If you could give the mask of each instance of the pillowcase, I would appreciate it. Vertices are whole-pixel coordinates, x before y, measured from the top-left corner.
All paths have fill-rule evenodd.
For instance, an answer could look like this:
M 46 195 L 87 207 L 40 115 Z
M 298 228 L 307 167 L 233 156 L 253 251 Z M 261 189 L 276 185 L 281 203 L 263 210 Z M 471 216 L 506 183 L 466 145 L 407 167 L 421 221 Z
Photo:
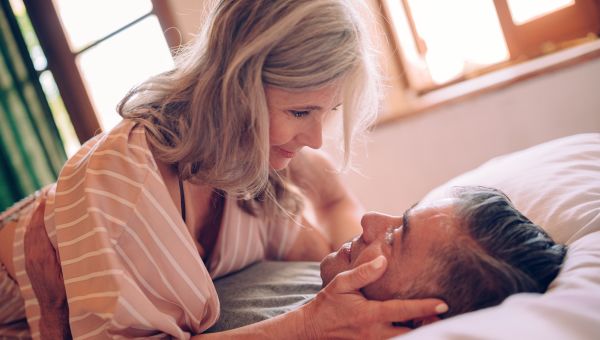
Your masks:
M 462 185 L 481 185 L 498 188 L 506 193 L 518 209 L 536 223 L 545 228 L 557 242 L 569 244 L 569 249 L 562 269 L 545 294 L 516 294 L 506 299 L 501 305 L 462 315 L 416 330 L 401 339 L 597 339 L 600 332 L 600 133 L 592 133 L 566 137 L 493 159 L 473 170 L 457 177 L 430 192 L 424 200 L 430 200 L 440 196 L 453 186 Z
M 591 133 L 571 136 L 555 140 L 490 160 L 474 170 L 465 173 L 431 191 L 423 200 L 431 200 L 441 196 L 452 186 L 469 185 L 480 185 L 497 188 L 506 193 L 517 208 L 535 223 L 544 228 L 556 242 L 570 244 L 585 235 L 600 230 L 600 133 Z
M 320 264 L 316 262 L 292 262 L 264 261 L 256 263 L 237 272 L 215 280 L 214 283 L 219 297 L 221 310 L 219 320 L 206 332 L 217 332 L 240 327 L 279 315 L 297 308 L 311 300 L 321 288 L 322 282 L 320 275 Z

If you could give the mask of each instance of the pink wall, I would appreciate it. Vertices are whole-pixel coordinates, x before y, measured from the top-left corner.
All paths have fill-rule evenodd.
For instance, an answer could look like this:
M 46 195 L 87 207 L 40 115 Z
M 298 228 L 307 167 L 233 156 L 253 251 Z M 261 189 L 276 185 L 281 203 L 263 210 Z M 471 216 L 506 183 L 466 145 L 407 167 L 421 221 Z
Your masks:
M 445 106 L 378 128 L 371 134 L 367 149 L 358 153 L 357 166 L 362 174 L 352 173 L 345 174 L 345 181 L 361 199 L 367 209 L 386 212 L 391 214 L 400 212 L 421 198 L 432 188 L 461 173 L 474 167 L 495 156 L 507 153 L 559 137 L 585 132 L 600 132 L 600 58 L 511 85 L 506 88 L 478 96 L 459 103 Z

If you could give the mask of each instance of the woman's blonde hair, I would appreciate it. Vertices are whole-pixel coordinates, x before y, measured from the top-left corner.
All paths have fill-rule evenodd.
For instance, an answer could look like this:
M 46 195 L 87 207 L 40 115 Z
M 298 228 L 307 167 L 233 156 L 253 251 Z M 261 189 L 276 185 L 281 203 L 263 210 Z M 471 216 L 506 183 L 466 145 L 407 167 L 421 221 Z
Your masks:
M 317 89 L 343 79 L 343 133 L 344 165 L 349 165 L 352 139 L 371 122 L 376 112 L 378 103 L 377 73 L 367 31 L 352 0 L 220 0 L 192 45 L 183 48 L 176 58 L 176 68 L 151 78 L 132 90 L 120 103 L 118 110 L 123 117 L 137 120 L 145 127 L 149 142 L 157 158 L 176 167 L 180 178 L 211 185 L 236 197 L 259 203 L 246 210 L 256 214 L 255 206 L 261 206 L 267 216 L 277 212 L 277 205 L 295 213 L 300 207 L 298 196 L 282 174 L 274 172 L 269 166 L 269 116 L 264 89 L 266 85 L 294 91 Z

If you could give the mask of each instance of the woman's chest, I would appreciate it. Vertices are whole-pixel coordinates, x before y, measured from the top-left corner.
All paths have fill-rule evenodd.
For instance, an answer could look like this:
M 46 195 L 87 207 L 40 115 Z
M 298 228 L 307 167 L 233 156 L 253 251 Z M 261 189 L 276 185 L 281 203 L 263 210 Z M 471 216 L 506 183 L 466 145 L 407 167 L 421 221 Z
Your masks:
M 225 207 L 225 196 L 222 192 L 208 188 L 191 184 L 184 183 L 183 187 L 184 195 L 182 212 L 186 211 L 182 217 L 194 241 L 200 255 L 204 262 L 208 263 L 216 244 L 221 229 Z

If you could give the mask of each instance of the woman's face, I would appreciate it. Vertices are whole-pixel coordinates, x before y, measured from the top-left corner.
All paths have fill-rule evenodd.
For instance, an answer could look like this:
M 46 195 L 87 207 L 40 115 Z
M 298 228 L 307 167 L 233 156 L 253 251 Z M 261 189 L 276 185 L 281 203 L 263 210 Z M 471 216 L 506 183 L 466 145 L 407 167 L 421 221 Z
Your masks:
M 270 120 L 270 166 L 276 170 L 284 169 L 295 155 L 305 146 L 315 149 L 322 147 L 322 132 L 324 120 L 330 112 L 338 109 L 341 105 L 340 85 L 330 85 L 317 90 L 292 92 L 269 86 L 265 90 Z

